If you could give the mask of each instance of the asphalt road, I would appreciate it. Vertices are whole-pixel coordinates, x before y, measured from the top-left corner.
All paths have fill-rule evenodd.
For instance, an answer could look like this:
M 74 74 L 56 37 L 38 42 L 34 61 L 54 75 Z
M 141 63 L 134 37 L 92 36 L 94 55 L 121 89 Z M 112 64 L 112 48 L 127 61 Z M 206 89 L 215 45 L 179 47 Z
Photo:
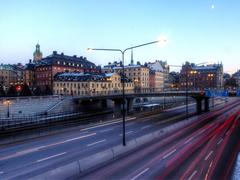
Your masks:
M 133 180 L 138 179 L 174 179 L 178 178 L 185 179 L 203 179 L 208 176 L 215 157 L 220 155 L 218 153 L 219 146 L 228 138 L 229 130 L 233 123 L 234 118 L 231 119 L 231 115 L 235 112 L 239 111 L 240 106 L 230 102 L 226 108 L 219 108 L 219 114 L 212 112 L 199 116 L 196 122 L 169 136 L 162 140 L 158 141 L 156 140 L 132 153 L 105 166 L 75 178 L 78 179 L 129 179 Z M 206 119 L 210 117 L 214 117 L 213 122 Z
M 95 124 L 88 127 L 80 127 L 71 128 L 67 131 L 48 136 L 43 137 L 24 142 L 12 144 L 0 147 L 0 179 L 25 179 L 39 174 L 46 171 L 68 163 L 74 161 L 77 157 L 77 159 L 85 157 L 121 144 L 122 140 L 122 123 L 121 119 L 116 119 L 110 122 Z M 182 106 L 167 110 L 163 113 L 149 116 L 145 116 L 136 118 L 135 115 L 127 117 L 126 130 L 126 135 L 127 141 L 150 133 L 174 123 L 183 119 L 185 111 L 185 106 Z M 188 108 L 190 113 L 195 111 L 195 105 L 193 105 Z

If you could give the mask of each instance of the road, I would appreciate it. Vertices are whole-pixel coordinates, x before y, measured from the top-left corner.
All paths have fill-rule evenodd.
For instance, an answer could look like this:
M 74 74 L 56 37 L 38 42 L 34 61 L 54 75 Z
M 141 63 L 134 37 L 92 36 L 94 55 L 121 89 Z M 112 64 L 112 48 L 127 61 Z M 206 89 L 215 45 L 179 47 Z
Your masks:
M 140 149 L 103 167 L 76 178 L 85 179 L 129 179 L 133 180 L 138 179 L 204 179 L 211 179 L 211 174 L 214 170 L 213 165 L 218 162 L 214 162 L 217 156 L 221 156 L 220 148 L 224 142 L 227 142 L 235 123 L 240 119 L 235 118 L 239 115 L 240 102 L 230 104 L 227 108 L 222 108 L 218 112 L 213 112 L 197 117 L 199 118 L 197 122 L 171 135 L 160 141 L 155 141 Z
M 81 127 L 81 126 L 69 129 L 69 131 L 62 132 L 57 134 L 34 139 L 29 141 L 2 146 L 0 149 L 0 179 L 25 179 L 39 174 L 46 171 L 68 163 L 73 161 L 77 158 L 85 157 L 110 148 L 111 147 L 121 144 L 122 136 L 122 128 L 121 119 L 116 119 L 110 122 L 97 124 L 87 127 Z M 182 120 L 184 118 L 185 106 L 183 106 L 167 110 L 163 113 L 154 115 L 139 117 L 131 116 L 127 117 L 126 132 L 127 141 L 143 135 L 148 134 L 175 122 Z M 195 107 L 193 104 L 189 109 L 190 113 L 195 111 Z

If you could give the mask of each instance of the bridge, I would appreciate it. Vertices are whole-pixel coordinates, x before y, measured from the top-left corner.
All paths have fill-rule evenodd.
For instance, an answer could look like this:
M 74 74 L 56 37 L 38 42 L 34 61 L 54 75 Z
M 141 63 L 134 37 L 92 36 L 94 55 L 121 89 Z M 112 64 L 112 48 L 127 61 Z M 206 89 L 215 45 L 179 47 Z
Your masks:
M 205 112 L 209 111 L 209 102 L 210 96 L 204 91 L 163 91 L 147 89 L 142 90 L 132 91 L 126 90 L 125 93 L 125 107 L 127 111 L 127 112 L 131 112 L 133 107 L 133 99 L 139 97 L 157 97 L 178 96 L 186 96 L 186 105 L 188 102 L 188 97 L 191 97 L 195 99 L 197 112 L 199 115 L 204 110 Z M 122 100 L 122 91 L 105 91 L 103 92 L 93 92 L 88 94 L 76 96 L 73 96 L 74 101 L 85 106 L 89 105 L 87 104 L 92 104 L 101 106 L 105 107 L 112 106 L 115 112 L 120 112 L 122 108 L 123 101 Z M 202 107 L 202 103 L 204 100 L 204 107 Z

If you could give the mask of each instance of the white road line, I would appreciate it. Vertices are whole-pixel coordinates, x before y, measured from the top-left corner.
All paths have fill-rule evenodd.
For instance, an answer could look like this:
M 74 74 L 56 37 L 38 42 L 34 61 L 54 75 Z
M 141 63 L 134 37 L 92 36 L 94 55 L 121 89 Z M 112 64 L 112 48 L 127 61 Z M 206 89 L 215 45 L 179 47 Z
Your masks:
M 223 140 L 223 138 L 219 140 L 217 144 L 219 145 Z
M 133 131 L 128 131 L 130 132 L 126 132 L 125 135 L 135 132 Z M 119 135 L 122 136 L 122 134 Z
M 38 160 L 35 162 L 40 162 L 50 159 L 60 156 L 64 154 L 66 154 L 66 152 L 62 152 L 64 153 L 55 154 L 57 155 L 49 156 L 49 157 Z
M 176 152 L 176 149 L 173 150 L 165 155 L 164 157 L 163 155 L 163 159 L 165 159 L 171 155 L 175 152 Z
M 205 158 L 204 160 L 206 161 L 211 155 L 213 152 L 212 150 L 210 153 L 209 151 L 209 153 Z
M 98 125 L 91 127 L 86 128 L 79 130 L 82 131 L 94 129 L 100 127 L 108 126 L 109 125 L 116 124 L 122 122 L 122 120 L 121 122 L 122 118 L 116 119 L 117 121 L 112 122 Z M 136 117 L 131 117 L 133 118 L 127 118 L 126 121 L 128 121 L 136 119 Z
M 110 129 L 103 130 L 99 131 L 102 133 L 107 132 L 114 130 L 114 128 L 112 128 Z
M 186 144 L 192 140 L 194 138 L 192 137 L 190 138 L 183 143 Z
M 147 125 L 141 128 L 142 130 L 148 128 L 152 126 L 153 125 Z
M 96 133 L 93 133 L 89 134 L 81 136 L 74 138 L 59 142 L 47 145 L 39 147 L 39 149 L 41 149 L 53 146 L 63 144 L 67 142 L 71 142 L 72 141 L 81 139 L 92 136 L 96 135 Z
M 1 171 L 0 174 L 1 174 L 5 173 Z
M 99 141 L 98 141 L 87 145 L 87 147 L 95 145 L 106 141 L 106 139 L 104 139 Z
M 142 175 L 150 169 L 148 168 L 145 169 L 131 179 L 131 180 L 135 180 L 136 179 Z
M 32 149 L 27 149 L 19 152 L 13 153 L 15 154 L 10 155 L 0 158 L 0 161 L 8 159 L 13 158 L 27 154 L 38 151 L 40 148 L 30 148 Z
M 188 179 L 189 180 L 190 180 L 194 177 L 197 172 L 197 170 L 195 170 Z

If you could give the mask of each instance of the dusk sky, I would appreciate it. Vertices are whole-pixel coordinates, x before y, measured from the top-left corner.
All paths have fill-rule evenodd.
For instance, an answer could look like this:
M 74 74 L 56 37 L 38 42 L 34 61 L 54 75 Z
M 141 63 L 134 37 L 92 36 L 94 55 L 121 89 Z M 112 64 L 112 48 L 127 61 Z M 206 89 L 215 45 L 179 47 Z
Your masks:
M 63 52 L 67 55 L 85 56 L 91 61 L 98 65 L 104 65 L 111 61 L 116 61 L 120 60 L 120 54 L 116 52 L 112 53 L 108 52 L 98 51 L 87 52 L 86 48 L 90 47 L 97 48 L 119 48 L 123 49 L 131 46 L 149 42 L 157 39 L 162 35 L 167 37 L 168 41 L 165 47 L 154 45 L 146 46 L 134 50 L 134 60 L 142 62 L 158 60 L 166 60 L 169 65 L 182 65 L 186 60 L 194 63 L 211 62 L 217 63 L 222 61 L 225 72 L 233 72 L 240 68 L 240 52 L 239 48 L 240 38 L 239 34 L 240 30 L 240 0 L 114 0 L 23 0 L 0 0 L 0 63 L 15 63 L 19 62 L 26 63 L 32 56 L 36 44 L 39 42 L 43 56 L 49 56 L 55 49 L 59 52 Z M 130 52 L 126 54 L 126 64 L 130 63 Z

